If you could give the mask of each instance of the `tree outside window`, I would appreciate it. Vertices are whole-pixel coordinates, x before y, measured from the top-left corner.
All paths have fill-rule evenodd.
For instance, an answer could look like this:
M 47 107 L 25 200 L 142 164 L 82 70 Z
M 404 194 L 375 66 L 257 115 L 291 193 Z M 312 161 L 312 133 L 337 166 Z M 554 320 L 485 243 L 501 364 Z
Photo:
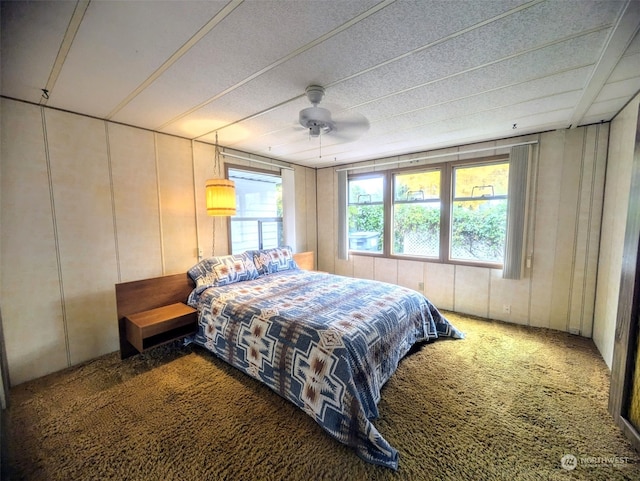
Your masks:
M 451 247 L 450 258 L 456 260 L 465 260 L 503 263 L 507 216 L 507 201 L 509 170 L 508 162 L 475 166 L 454 167 L 453 172 L 453 196 L 451 222 Z
M 509 161 L 502 158 L 483 162 L 440 164 L 418 169 L 407 169 L 349 176 L 348 182 L 348 217 L 349 247 L 351 251 L 403 257 L 435 259 L 446 261 L 493 264 L 503 264 L 506 232 L 509 170 Z M 443 232 L 443 226 L 448 226 L 447 231 Z M 387 228 L 384 219 L 389 219 Z
M 410 255 L 432 257 L 439 257 L 440 247 L 440 228 L 441 190 L 440 185 L 441 173 L 439 169 L 428 171 L 403 173 L 394 175 L 393 234 L 393 254 Z

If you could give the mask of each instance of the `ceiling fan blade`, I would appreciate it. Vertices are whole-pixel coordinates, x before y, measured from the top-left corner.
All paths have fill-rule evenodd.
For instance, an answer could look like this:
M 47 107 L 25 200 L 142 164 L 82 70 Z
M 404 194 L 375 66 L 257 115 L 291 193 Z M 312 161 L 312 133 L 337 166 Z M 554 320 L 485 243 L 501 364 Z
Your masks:
M 368 120 L 361 114 L 353 112 L 343 112 L 334 116 L 334 122 L 335 128 L 326 135 L 343 142 L 348 142 L 356 140 L 366 133 L 369 129 L 370 125 Z

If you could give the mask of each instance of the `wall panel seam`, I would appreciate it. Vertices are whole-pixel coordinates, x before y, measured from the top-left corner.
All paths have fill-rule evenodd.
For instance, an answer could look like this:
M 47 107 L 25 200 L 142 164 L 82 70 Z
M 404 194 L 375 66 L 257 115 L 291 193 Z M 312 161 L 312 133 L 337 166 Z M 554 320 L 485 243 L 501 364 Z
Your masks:
M 114 234 L 114 242 L 118 282 L 122 282 L 121 273 L 120 257 L 118 237 L 117 222 L 115 199 L 115 193 L 113 177 L 112 159 L 110 147 L 111 143 L 109 133 L 108 122 L 104 121 L 106 144 L 106 149 L 109 178 L 110 193 L 111 199 L 112 218 Z
M 536 231 L 535 227 L 536 223 L 536 208 L 538 197 L 538 173 L 540 157 L 540 149 L 541 137 L 539 133 L 537 137 L 538 143 L 535 147 L 534 165 L 530 167 L 533 177 L 530 189 L 531 193 L 530 204 L 530 210 L 528 218 L 528 230 L 527 234 L 528 240 L 528 253 L 529 259 L 532 259 L 528 273 L 529 279 L 528 278 L 529 286 L 528 294 L 527 319 L 528 325 L 531 325 L 532 308 L 533 298 L 533 276 L 535 265 L 535 237 Z
M 457 265 L 453 264 L 453 280 L 452 301 L 452 306 L 454 313 L 456 310 L 456 283 Z
M 195 146 L 195 141 L 191 139 L 192 176 L 193 178 L 193 193 L 194 215 L 195 220 L 196 242 L 197 243 L 196 250 L 196 255 L 198 262 L 202 259 L 200 255 L 201 245 L 200 232 L 198 218 L 197 200 L 196 171 Z
M 575 207 L 573 242 L 571 265 L 571 272 L 569 280 L 569 285 L 567 303 L 567 315 L 565 331 L 571 332 L 572 318 L 572 307 L 574 291 L 574 284 L 577 266 L 577 261 L 576 256 L 578 247 L 580 220 L 580 207 L 582 203 L 582 192 L 584 172 L 584 158 L 586 150 L 587 135 L 585 131 L 582 134 L 582 147 L 580 156 L 579 177 L 577 192 L 577 197 Z M 582 323 L 580 319 L 580 328 Z
M 594 154 L 593 163 L 591 170 L 591 177 L 589 203 L 588 210 L 587 233 L 585 255 L 584 261 L 585 263 L 585 274 L 583 277 L 583 284 L 582 288 L 583 294 L 583 302 L 581 302 L 581 314 L 580 312 L 581 322 L 580 326 L 582 334 L 585 312 L 585 300 L 588 284 L 588 275 L 590 268 L 590 253 L 592 232 L 592 228 L 595 189 L 599 147 L 600 125 L 596 125 L 595 140 L 593 150 Z M 594 312 L 595 298 L 595 289 L 592 301 L 592 313 Z M 593 329 L 591 329 L 591 337 L 592 337 Z M 597 261 L 596 263 L 596 274 L 597 272 Z M 593 313 L 591 321 L 593 324 Z
M 55 250 L 58 279 L 63 326 L 63 330 L 65 343 L 65 352 L 67 360 L 67 367 L 72 366 L 69 340 L 69 336 L 66 307 L 64 287 L 58 230 L 56 214 L 55 201 L 50 155 L 46 123 L 46 115 L 44 107 L 40 107 L 42 123 L 45 157 L 47 172 L 50 201 L 52 222 Z
M 601 193 L 602 197 L 600 209 L 598 236 L 598 250 L 596 260 L 594 290 L 593 311 L 591 331 L 591 338 L 594 338 L 596 323 L 596 318 L 599 303 L 597 302 L 601 272 L 600 267 L 603 255 L 602 244 L 602 240 L 605 221 L 605 205 L 607 197 L 606 192 L 607 181 L 609 166 L 609 154 L 611 147 L 611 123 L 609 123 L 606 133 L 606 145 L 605 158 L 603 168 Z M 609 269 L 605 268 L 602 272 L 602 276 L 609 277 Z M 607 281 L 603 283 L 607 286 Z M 599 351 L 601 347 L 597 346 Z
M 491 295 L 493 280 L 492 269 L 487 269 L 488 275 L 488 281 L 487 298 L 486 313 L 485 317 L 490 319 L 491 315 Z
M 157 197 L 159 228 L 160 245 L 161 267 L 162 274 L 166 275 L 164 245 L 163 226 L 162 213 L 161 190 L 160 180 L 159 163 L 158 145 L 157 138 L 157 133 L 154 132 L 154 155 L 156 174 Z

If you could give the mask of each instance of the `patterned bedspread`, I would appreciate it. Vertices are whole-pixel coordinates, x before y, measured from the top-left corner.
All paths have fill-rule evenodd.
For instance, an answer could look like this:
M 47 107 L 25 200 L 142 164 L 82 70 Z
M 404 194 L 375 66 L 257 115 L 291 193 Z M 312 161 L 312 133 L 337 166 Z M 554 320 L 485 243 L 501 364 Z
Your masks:
M 445 336 L 461 338 L 462 334 L 451 325 L 425 297 L 415 291 L 389 284 L 301 270 L 291 270 L 229 285 L 193 290 L 188 302 L 199 310 L 199 328 L 194 341 L 241 370 L 259 380 L 306 412 L 331 435 L 341 442 L 354 448 L 359 456 L 369 462 L 398 469 L 398 453 L 378 432 L 371 421 L 377 417 L 381 388 L 394 372 L 399 362 L 415 342 Z

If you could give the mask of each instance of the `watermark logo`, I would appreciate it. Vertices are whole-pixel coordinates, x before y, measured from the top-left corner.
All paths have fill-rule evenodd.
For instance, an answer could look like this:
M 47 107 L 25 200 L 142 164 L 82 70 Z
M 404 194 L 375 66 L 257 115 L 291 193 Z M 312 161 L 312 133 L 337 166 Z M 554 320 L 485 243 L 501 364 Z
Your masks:
M 578 461 L 576 457 L 577 456 L 575 456 L 571 454 L 565 454 L 561 459 L 561 467 L 566 470 L 572 470 L 576 469 Z
M 584 457 L 579 458 L 572 454 L 566 454 L 561 458 L 560 462 L 562 469 L 569 471 L 574 470 L 579 466 L 582 468 L 616 467 L 622 467 L 630 462 L 630 458 L 617 456 L 600 456 L 596 457 L 592 456 Z

